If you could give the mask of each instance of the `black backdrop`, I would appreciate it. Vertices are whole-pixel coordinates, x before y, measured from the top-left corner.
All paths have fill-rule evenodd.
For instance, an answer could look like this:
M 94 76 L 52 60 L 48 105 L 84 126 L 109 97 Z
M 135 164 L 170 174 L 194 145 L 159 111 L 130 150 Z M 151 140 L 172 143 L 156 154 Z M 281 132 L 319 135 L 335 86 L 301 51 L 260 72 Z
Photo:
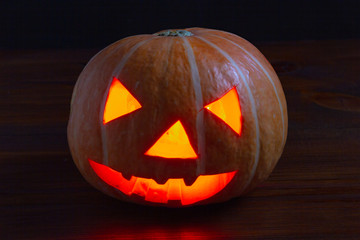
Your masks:
M 33 48 L 101 48 L 113 42 L 126 36 L 145 33 L 153 33 L 163 29 L 191 27 L 195 26 L 220 29 L 235 33 L 253 42 L 319 39 L 333 39 L 360 38 L 360 0 L 339 0 L 335 1 L 313 0 L 241 0 L 233 1 L 219 0 L 215 1 L 193 0 L 152 1 L 140 0 L 92 1 L 75 0 L 71 1 L 63 0 L 29 1 L 2 0 L 0 4 L 0 49 Z

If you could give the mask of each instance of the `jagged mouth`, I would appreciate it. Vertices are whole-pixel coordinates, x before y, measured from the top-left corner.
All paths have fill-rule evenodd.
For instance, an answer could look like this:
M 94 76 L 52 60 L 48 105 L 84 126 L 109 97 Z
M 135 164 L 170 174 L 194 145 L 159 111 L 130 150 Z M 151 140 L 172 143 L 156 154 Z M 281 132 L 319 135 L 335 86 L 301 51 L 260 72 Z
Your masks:
M 211 175 L 200 175 L 190 186 L 186 185 L 183 178 L 170 178 L 163 184 L 157 183 L 154 179 L 131 176 L 130 181 L 123 177 L 122 173 L 115 170 L 109 167 L 89 159 L 90 165 L 99 178 L 109 185 L 119 190 L 123 193 L 129 196 L 134 194 L 143 197 L 146 201 L 156 203 L 166 204 L 170 201 L 179 201 L 181 205 L 189 205 L 212 197 L 226 187 L 234 177 L 237 171 L 230 172 Z

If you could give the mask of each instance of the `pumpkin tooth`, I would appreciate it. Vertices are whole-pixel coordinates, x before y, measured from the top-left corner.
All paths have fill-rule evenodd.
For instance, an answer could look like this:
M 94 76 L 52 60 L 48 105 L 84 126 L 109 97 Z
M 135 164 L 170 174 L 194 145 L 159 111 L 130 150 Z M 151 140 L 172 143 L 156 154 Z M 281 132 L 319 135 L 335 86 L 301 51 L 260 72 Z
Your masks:
M 193 183 L 197 180 L 198 176 L 189 176 L 191 177 L 187 177 L 183 179 L 186 186 L 190 186 L 194 184 Z
M 132 192 L 134 194 L 144 197 L 146 196 L 149 186 L 151 182 L 151 180 L 150 179 L 136 178 L 136 181 L 133 187 Z
M 130 180 L 132 176 L 133 175 L 129 174 L 121 173 L 122 175 L 126 180 Z
M 162 176 L 158 176 L 160 177 L 157 177 L 155 181 L 157 181 L 155 182 L 162 185 L 165 184 L 168 180 L 168 178 Z

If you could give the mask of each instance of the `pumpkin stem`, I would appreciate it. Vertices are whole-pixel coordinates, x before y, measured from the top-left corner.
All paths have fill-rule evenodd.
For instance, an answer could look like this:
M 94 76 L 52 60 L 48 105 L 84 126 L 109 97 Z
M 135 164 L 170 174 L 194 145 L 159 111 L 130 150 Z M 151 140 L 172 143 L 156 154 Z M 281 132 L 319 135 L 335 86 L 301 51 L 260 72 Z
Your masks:
M 161 36 L 178 36 L 183 37 L 190 36 L 194 35 L 194 34 L 188 31 L 184 30 L 164 30 L 166 31 L 162 31 L 154 34 L 154 35 Z

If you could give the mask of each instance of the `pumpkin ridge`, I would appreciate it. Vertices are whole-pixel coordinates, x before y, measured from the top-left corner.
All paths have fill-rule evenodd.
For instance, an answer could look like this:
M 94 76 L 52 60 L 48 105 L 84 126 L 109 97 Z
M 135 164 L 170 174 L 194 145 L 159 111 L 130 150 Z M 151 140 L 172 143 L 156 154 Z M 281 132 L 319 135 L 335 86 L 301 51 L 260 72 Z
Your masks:
M 243 188 L 242 191 L 246 189 L 249 185 L 255 175 L 259 160 L 260 146 L 260 134 L 259 123 L 257 113 L 256 104 L 253 95 L 244 75 L 236 63 L 226 52 L 216 45 L 203 37 L 195 36 L 197 38 L 208 44 L 208 45 L 212 47 L 222 54 L 235 68 L 237 72 L 237 73 L 242 77 L 238 79 L 242 79 L 245 86 L 249 95 L 250 103 L 251 101 L 253 117 L 255 121 L 256 141 L 256 150 L 255 157 L 252 169 L 251 170 L 250 175 Z
M 265 74 L 271 84 L 273 88 L 278 101 L 281 114 L 282 124 L 282 141 L 281 145 L 283 146 L 284 145 L 285 137 L 285 129 L 284 112 L 282 104 L 280 100 L 279 95 L 273 80 L 272 79 L 268 72 L 260 63 L 254 56 L 245 49 L 236 43 L 231 40 L 221 36 L 219 36 L 215 34 L 212 34 L 210 35 L 227 41 L 244 51 L 261 69 Z
M 200 111 L 203 107 L 203 101 L 202 88 L 200 82 L 200 77 L 196 61 L 193 50 L 189 42 L 186 38 L 183 38 L 184 46 L 186 53 L 187 58 L 190 66 L 191 76 L 195 94 L 197 112 L 196 119 L 196 125 L 198 145 L 198 154 L 196 174 L 198 175 L 202 174 L 205 170 L 205 147 L 204 124 L 204 112 Z
M 108 158 L 107 140 L 106 125 L 103 124 L 103 119 L 105 108 L 108 93 L 109 93 L 110 88 L 112 81 L 109 81 L 106 92 L 103 97 L 103 99 L 101 105 L 101 109 L 99 112 L 99 120 L 101 132 L 101 140 L 103 153 L 102 160 L 106 165 L 109 165 Z M 153 38 L 149 38 L 141 41 L 137 43 L 132 47 L 130 49 L 123 57 L 113 72 L 112 76 L 118 76 L 122 69 L 125 65 L 127 61 L 130 57 L 136 50 L 147 42 L 151 40 Z M 117 74 L 114 73 L 117 72 Z

